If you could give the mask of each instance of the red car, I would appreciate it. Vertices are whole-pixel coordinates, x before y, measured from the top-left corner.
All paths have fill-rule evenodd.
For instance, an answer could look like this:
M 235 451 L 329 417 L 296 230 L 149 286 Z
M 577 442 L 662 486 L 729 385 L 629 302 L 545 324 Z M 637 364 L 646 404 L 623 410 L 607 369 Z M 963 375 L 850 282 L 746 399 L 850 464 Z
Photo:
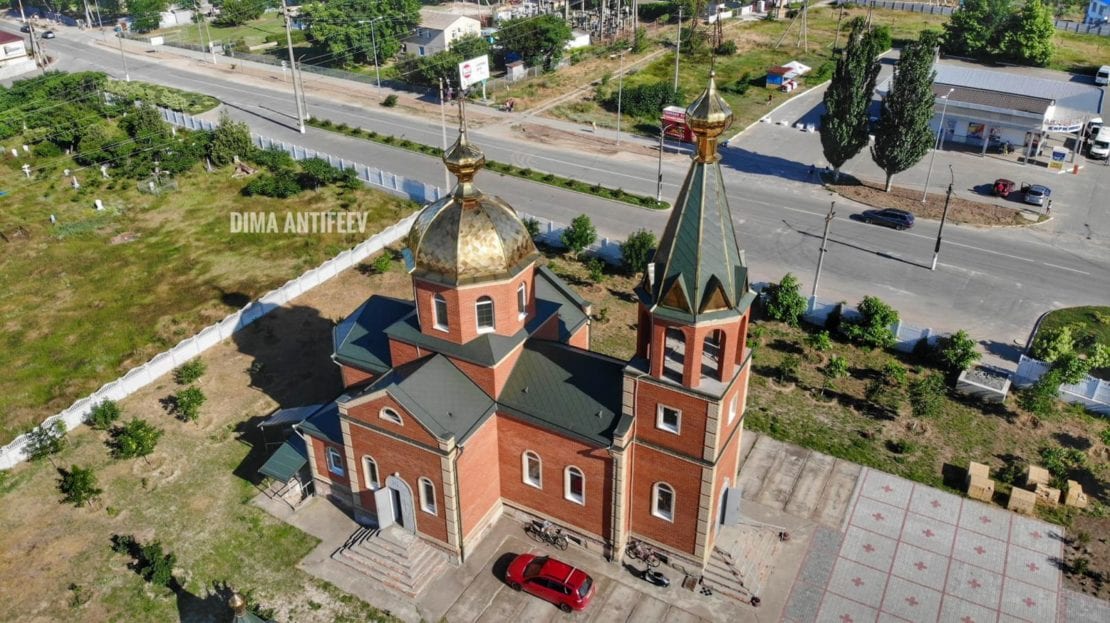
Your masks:
M 1009 179 L 999 178 L 993 183 L 992 191 L 994 195 L 1005 198 L 1009 196 L 1015 187 L 1015 183 Z
M 592 578 L 581 570 L 552 558 L 530 554 L 520 554 L 512 561 L 507 570 L 505 579 L 511 588 L 518 591 L 523 590 L 555 604 L 564 612 L 579 611 L 587 607 L 594 593 L 594 583 Z

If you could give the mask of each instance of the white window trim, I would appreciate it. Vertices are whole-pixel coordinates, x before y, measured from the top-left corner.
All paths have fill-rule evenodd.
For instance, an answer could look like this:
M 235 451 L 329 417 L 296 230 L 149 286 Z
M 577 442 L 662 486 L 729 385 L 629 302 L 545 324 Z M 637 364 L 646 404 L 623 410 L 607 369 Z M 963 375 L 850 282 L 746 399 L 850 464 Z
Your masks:
M 522 319 L 527 316 L 528 308 L 528 292 L 526 283 L 521 283 L 517 290 L 517 301 L 519 318 Z
M 339 476 L 345 476 L 345 470 L 342 465 L 343 461 L 342 455 L 339 451 L 329 445 L 326 450 L 326 460 L 329 472 Z
M 437 293 L 432 296 L 433 328 L 444 332 L 449 331 L 449 320 L 447 316 L 448 311 L 446 299 L 441 294 Z M 439 312 L 438 305 L 438 301 L 442 301 L 444 313 L 442 317 Z
M 564 499 L 580 505 L 585 505 L 585 477 L 583 471 L 575 466 L 567 466 L 564 470 Z M 575 497 L 571 492 L 571 476 L 572 470 L 579 475 L 581 482 L 581 494 L 580 498 Z
M 435 485 L 429 478 L 421 477 L 418 482 L 421 510 L 432 515 L 437 515 L 437 509 L 435 495 Z M 431 499 L 428 499 L 426 489 L 429 485 L 431 489 Z
M 496 329 L 496 309 L 492 297 L 484 296 L 476 300 L 474 305 L 475 313 L 475 323 L 477 331 L 480 334 L 494 332 Z M 479 304 L 488 303 L 490 307 L 492 324 L 488 327 L 481 326 L 478 313 Z
M 376 490 L 381 487 L 380 478 L 380 470 L 376 461 L 370 455 L 363 455 L 362 460 L 363 476 L 365 485 L 368 490 Z M 369 471 L 366 467 L 370 464 L 373 465 L 376 478 L 372 479 L 371 480 Z
M 383 407 L 379 413 L 379 418 L 398 425 L 403 426 L 404 424 L 403 420 L 399 414 L 396 411 L 389 407 Z
M 682 410 L 659 403 L 657 406 L 656 428 L 668 432 L 678 435 L 681 434 Z M 677 416 L 675 425 L 673 429 L 668 425 L 664 423 L 663 413 L 665 408 L 675 412 Z
M 737 406 L 739 394 L 739 390 L 731 399 L 728 404 L 728 413 L 727 424 L 731 425 L 735 419 L 737 414 Z
M 536 452 L 527 449 L 522 455 L 522 480 L 524 484 L 542 490 L 542 460 Z M 532 481 L 529 476 L 529 458 L 534 458 L 539 467 L 539 476 L 538 481 Z
M 656 482 L 652 488 L 652 515 L 657 518 L 673 523 L 674 519 L 674 511 L 676 504 L 676 495 L 674 487 L 664 482 Z M 661 487 L 665 487 L 670 491 L 671 501 L 671 509 L 669 515 L 659 510 L 659 494 Z

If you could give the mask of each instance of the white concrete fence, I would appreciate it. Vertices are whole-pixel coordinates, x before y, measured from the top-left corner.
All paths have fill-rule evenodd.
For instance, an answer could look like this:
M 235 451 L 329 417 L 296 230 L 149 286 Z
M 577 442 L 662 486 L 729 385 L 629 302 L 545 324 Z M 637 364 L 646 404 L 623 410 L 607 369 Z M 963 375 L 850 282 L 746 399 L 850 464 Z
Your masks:
M 564 224 L 541 217 L 534 216 L 523 212 L 517 212 L 522 220 L 532 219 L 538 222 L 540 226 L 540 233 L 535 237 L 536 241 L 552 247 L 561 248 L 565 247 L 561 239 L 563 231 L 568 227 Z M 604 237 L 599 239 L 585 250 L 586 254 L 593 255 L 612 265 L 620 266 L 623 260 L 619 242 Z
M 1066 402 L 1082 404 L 1087 410 L 1104 415 L 1110 416 L 1110 383 L 1088 375 L 1085 379 L 1075 384 L 1062 384 L 1059 389 L 1059 397 Z M 1012 374 L 1013 383 L 1020 387 L 1026 387 L 1033 384 L 1051 368 L 1051 364 L 1022 355 L 1016 372 Z

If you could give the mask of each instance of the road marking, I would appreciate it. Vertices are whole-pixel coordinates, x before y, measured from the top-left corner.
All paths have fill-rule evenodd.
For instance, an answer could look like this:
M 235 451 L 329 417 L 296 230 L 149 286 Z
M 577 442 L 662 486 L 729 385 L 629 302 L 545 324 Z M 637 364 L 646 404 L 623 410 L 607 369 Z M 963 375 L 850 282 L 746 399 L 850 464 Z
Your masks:
M 1044 265 L 1055 268 L 1059 269 L 1073 272 L 1084 275 L 1090 275 L 1090 273 L 1076 269 L 1062 266 L 1046 262 L 1043 262 Z

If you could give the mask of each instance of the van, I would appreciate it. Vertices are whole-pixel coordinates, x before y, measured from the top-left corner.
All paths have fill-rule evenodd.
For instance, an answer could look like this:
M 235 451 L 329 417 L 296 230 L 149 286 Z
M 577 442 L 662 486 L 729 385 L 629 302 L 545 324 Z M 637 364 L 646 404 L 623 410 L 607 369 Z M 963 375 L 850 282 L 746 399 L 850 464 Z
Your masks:
M 1100 129 L 1098 133 L 1092 141 L 1089 148 L 1088 155 L 1090 158 L 1105 159 L 1110 155 L 1110 126 L 1105 126 Z
M 1104 65 L 1099 68 L 1096 74 L 1095 81 L 1096 85 L 1106 85 L 1110 84 L 1110 66 Z

